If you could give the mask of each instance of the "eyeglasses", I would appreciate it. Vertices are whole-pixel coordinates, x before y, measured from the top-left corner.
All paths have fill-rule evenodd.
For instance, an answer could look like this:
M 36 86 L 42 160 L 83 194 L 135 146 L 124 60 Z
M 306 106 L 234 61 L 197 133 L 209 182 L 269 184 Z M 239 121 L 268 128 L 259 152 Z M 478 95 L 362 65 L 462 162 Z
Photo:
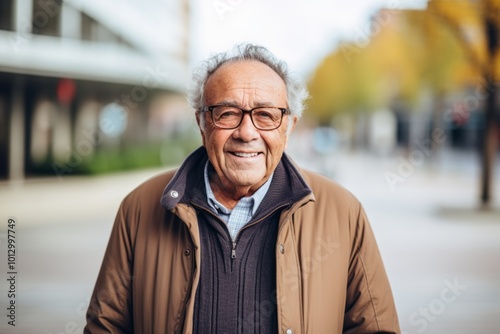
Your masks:
M 215 126 L 222 129 L 235 129 L 241 125 L 244 115 L 248 113 L 254 126 L 260 130 L 272 130 L 277 129 L 281 125 L 284 114 L 289 114 L 289 112 L 286 108 L 270 107 L 259 107 L 248 110 L 245 110 L 234 106 L 220 105 L 206 106 L 201 110 L 205 112 L 210 111 L 212 121 Z

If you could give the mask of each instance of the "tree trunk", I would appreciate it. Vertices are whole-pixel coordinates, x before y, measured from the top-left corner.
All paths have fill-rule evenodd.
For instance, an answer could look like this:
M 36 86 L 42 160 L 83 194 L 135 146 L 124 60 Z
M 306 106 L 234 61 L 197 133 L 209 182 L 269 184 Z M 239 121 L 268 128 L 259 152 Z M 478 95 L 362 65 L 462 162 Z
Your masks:
M 488 44 L 489 59 L 487 64 L 488 70 L 485 75 L 487 84 L 487 91 L 489 92 L 486 103 L 484 119 L 485 121 L 485 128 L 482 146 L 481 190 L 481 203 L 484 208 L 489 208 L 492 197 L 492 191 L 493 175 L 497 142 L 495 108 L 496 110 L 496 95 L 494 78 L 495 66 L 495 58 L 497 53 L 498 43 L 498 28 L 495 23 L 488 17 L 485 25 Z
M 485 125 L 482 149 L 481 187 L 481 203 L 484 209 L 485 208 L 489 207 L 492 197 L 492 192 L 493 174 L 496 149 L 496 142 L 495 105 L 496 96 L 494 89 L 495 89 L 492 76 L 487 77 L 487 89 L 490 93 L 487 99 L 485 109 Z

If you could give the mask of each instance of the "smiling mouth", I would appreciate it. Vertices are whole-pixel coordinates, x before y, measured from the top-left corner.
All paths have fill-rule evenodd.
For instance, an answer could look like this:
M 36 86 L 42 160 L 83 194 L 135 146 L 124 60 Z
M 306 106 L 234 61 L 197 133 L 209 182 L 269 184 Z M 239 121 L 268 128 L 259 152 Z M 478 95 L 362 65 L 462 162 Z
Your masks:
M 230 153 L 238 157 L 247 158 L 255 157 L 260 153 L 256 152 L 250 153 L 238 152 L 232 152 Z

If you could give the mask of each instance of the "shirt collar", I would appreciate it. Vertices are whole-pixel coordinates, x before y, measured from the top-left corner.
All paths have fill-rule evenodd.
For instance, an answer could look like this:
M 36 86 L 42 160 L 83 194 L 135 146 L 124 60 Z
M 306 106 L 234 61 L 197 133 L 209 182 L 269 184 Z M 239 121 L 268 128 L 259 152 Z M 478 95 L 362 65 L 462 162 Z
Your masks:
M 216 199 L 210 185 L 208 174 L 208 170 L 210 161 L 208 160 L 205 165 L 204 170 L 204 179 L 208 204 L 212 208 L 217 212 L 221 212 L 224 214 L 230 214 L 231 210 L 230 210 L 225 207 L 219 202 Z M 251 203 L 252 213 L 253 216 L 267 193 L 269 189 L 273 176 L 274 172 L 269 178 L 252 196 L 248 197 L 243 197 L 250 199 Z

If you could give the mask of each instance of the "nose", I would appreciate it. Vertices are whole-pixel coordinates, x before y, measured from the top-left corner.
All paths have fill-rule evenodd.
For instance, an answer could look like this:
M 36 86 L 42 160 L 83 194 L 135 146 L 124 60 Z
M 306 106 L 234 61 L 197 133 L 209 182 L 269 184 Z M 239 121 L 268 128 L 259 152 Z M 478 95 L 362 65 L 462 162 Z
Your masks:
M 233 137 L 241 140 L 245 142 L 248 142 L 257 139 L 260 135 L 259 131 L 258 130 L 254 125 L 250 116 L 250 114 L 245 114 L 243 117 L 242 121 L 238 128 L 237 127 L 233 133 Z

